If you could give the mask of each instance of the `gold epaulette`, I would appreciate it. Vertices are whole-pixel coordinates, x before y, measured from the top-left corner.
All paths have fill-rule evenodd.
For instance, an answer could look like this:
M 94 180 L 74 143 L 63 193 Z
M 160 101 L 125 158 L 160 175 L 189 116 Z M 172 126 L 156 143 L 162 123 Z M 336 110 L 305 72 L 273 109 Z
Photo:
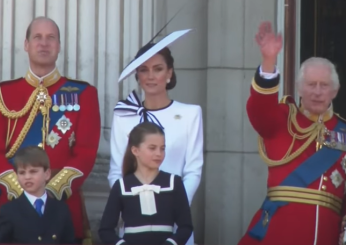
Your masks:
M 7 190 L 8 198 L 10 200 L 14 198 L 18 198 L 23 192 L 23 189 L 18 182 L 16 173 L 12 170 L 8 170 L 0 174 L 0 184 L 4 185 L 5 186 Z
M 72 194 L 72 188 L 71 190 L 72 181 L 75 179 L 83 176 L 83 174 L 80 170 L 70 167 L 65 167 L 55 176 L 50 180 L 46 187 L 47 190 L 51 191 L 51 193 L 59 200 L 63 199 L 62 198 L 64 193 L 66 193 L 68 199 Z
M 288 104 L 286 105 L 291 104 L 296 104 L 294 99 L 293 97 L 289 95 L 284 95 L 286 96 L 283 96 L 279 102 L 281 104 Z

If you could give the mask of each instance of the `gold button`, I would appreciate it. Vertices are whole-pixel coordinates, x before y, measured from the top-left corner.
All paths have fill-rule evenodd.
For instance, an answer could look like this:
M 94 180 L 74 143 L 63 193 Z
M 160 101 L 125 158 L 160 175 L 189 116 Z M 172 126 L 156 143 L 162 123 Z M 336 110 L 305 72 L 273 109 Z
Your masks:
M 326 186 L 324 184 L 322 187 L 322 190 L 326 190 Z
M 52 238 L 53 239 L 55 240 L 57 238 L 56 235 L 53 235 Z
M 39 236 L 38 239 L 40 242 L 42 240 L 41 236 Z
M 42 145 L 44 144 L 40 143 L 39 142 L 38 147 L 42 148 L 44 146 Z
M 328 177 L 325 176 L 323 179 L 324 181 L 328 181 Z

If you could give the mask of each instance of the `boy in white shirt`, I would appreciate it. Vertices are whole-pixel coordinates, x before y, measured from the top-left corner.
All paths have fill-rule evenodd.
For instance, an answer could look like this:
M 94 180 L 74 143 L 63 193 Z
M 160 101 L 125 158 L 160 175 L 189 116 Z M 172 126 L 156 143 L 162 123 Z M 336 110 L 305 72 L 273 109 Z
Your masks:
M 75 241 L 73 225 L 70 212 L 66 203 L 57 200 L 47 195 L 46 184 L 49 180 L 51 176 L 50 164 L 48 156 L 44 150 L 39 147 L 33 146 L 20 149 L 16 154 L 14 160 L 14 169 L 17 175 L 18 182 L 24 191 L 18 198 L 5 204 L 0 207 L 0 243 L 35 244 L 74 244 Z

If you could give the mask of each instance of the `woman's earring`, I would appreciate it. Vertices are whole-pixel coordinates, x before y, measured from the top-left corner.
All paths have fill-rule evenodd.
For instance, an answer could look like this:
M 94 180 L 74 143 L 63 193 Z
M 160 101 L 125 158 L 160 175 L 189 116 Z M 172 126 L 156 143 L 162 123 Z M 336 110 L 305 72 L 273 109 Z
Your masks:
M 167 79 L 167 84 L 170 83 L 170 79 Z

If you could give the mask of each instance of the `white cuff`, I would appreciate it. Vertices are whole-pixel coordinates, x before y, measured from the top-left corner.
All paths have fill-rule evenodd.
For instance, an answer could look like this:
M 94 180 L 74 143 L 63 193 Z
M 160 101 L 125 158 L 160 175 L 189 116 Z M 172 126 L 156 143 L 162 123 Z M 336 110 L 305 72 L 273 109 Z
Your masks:
M 262 66 L 260 66 L 259 70 L 260 76 L 264 78 L 264 79 L 268 79 L 268 80 L 276 78 L 279 74 L 279 71 L 277 67 L 275 67 L 275 72 L 273 73 L 267 73 L 262 71 Z
M 173 244 L 174 245 L 178 245 L 175 240 L 171 239 L 173 238 L 169 238 L 165 241 L 167 241 Z
M 124 241 L 126 240 L 122 239 L 118 241 L 115 245 L 120 245 L 126 242 Z

